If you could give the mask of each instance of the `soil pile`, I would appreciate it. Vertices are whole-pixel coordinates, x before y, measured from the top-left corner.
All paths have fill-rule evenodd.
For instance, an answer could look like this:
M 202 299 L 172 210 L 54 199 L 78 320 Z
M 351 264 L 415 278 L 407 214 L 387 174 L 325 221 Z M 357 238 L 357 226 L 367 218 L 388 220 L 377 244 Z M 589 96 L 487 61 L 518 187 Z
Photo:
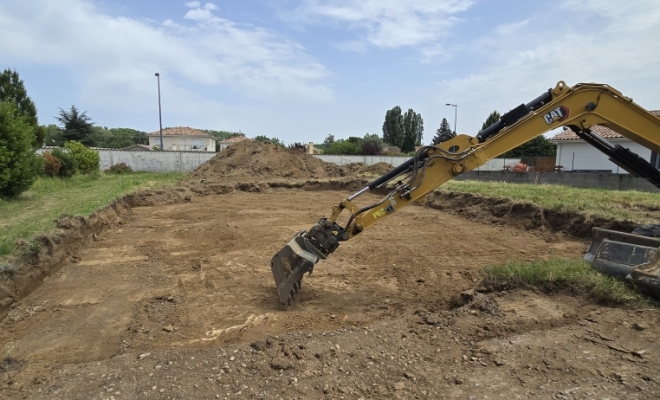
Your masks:
M 225 180 L 240 181 L 245 181 L 284 178 L 292 179 L 327 178 L 344 176 L 343 170 L 337 165 L 328 163 L 295 149 L 289 149 L 270 143 L 251 141 L 246 141 L 236 143 L 224 150 L 193 172 L 192 177 L 198 179 L 206 179 L 221 178 Z
M 364 163 L 353 163 L 341 167 L 335 164 L 326 162 L 298 150 L 285 148 L 271 143 L 246 140 L 232 145 L 201 166 L 191 175 L 193 179 L 206 179 L 211 180 L 220 178 L 224 180 L 245 182 L 250 181 L 278 179 L 319 179 L 343 177 L 357 177 L 363 175 L 381 175 L 390 170 L 393 166 L 383 162 L 370 166 Z

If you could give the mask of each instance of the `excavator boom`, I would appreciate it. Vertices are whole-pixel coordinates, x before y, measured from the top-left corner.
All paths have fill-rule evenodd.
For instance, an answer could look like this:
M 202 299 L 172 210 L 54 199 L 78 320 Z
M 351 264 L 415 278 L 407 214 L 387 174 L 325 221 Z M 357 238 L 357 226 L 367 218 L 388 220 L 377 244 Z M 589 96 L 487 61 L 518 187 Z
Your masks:
M 562 80 L 556 86 L 530 102 L 519 106 L 501 116 L 499 121 L 474 136 L 460 135 L 434 146 L 424 146 L 410 159 L 372 182 L 334 207 L 330 218 L 323 218 L 308 231 L 299 232 L 270 262 L 280 301 L 287 307 L 301 286 L 303 274 L 310 273 L 319 259 L 324 259 L 338 248 L 340 242 L 348 240 L 404 207 L 423 198 L 437 187 L 461 174 L 475 169 L 492 159 L 548 131 L 564 126 L 574 131 L 577 135 L 609 156 L 612 161 L 635 176 L 644 177 L 660 189 L 660 172 L 648 162 L 626 148 L 610 143 L 591 132 L 592 126 L 603 125 L 660 154 L 660 119 L 642 108 L 613 88 L 600 84 L 578 84 L 569 88 Z M 361 194 L 386 187 L 391 189 L 379 202 L 366 206 L 359 207 L 355 201 Z M 348 213 L 348 222 L 342 226 L 337 221 L 342 213 Z

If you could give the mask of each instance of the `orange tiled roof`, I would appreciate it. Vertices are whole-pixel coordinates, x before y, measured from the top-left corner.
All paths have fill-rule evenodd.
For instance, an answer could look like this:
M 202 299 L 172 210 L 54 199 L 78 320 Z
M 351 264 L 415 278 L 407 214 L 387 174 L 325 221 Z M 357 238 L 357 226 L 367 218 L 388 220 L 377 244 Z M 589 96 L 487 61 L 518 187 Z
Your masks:
M 622 138 L 626 137 L 604 126 L 598 125 L 592 127 L 591 131 L 602 138 L 607 139 Z M 581 140 L 572 130 L 568 129 L 556 135 L 549 140 Z M 649 111 L 651 113 L 659 117 L 660 117 L 660 110 Z
M 188 127 L 175 127 L 163 129 L 163 136 L 187 136 L 202 137 L 213 138 L 213 136 L 202 131 Z M 148 134 L 148 136 L 159 136 L 161 131 L 156 131 Z

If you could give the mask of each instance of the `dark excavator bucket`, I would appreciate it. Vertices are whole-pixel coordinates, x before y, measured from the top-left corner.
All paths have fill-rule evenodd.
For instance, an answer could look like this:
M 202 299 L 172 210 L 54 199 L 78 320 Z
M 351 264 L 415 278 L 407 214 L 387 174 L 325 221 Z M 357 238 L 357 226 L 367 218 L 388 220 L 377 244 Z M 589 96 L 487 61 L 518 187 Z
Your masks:
M 271 260 L 271 268 L 276 285 L 279 299 L 286 307 L 288 307 L 301 287 L 303 275 L 308 272 L 311 274 L 314 266 L 323 255 L 316 251 L 313 245 L 306 237 L 306 232 L 302 231 L 289 241 Z
M 631 279 L 634 283 L 647 289 L 652 295 L 660 297 L 660 282 L 659 278 L 660 268 L 660 238 L 649 237 L 631 233 L 626 233 L 598 228 L 594 228 L 590 247 L 584 258 L 597 271 L 622 279 Z

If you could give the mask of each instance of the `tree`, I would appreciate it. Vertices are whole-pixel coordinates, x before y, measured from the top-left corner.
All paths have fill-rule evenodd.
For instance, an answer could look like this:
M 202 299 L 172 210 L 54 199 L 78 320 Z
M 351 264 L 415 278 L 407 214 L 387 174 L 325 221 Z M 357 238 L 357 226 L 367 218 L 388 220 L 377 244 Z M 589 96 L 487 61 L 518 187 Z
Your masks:
M 266 137 L 268 136 L 263 135 L 259 135 L 252 138 L 256 141 L 265 142 L 270 142 L 279 146 L 284 147 L 284 143 L 279 139 L 275 137 L 271 138 Z
M 113 148 L 117 149 L 127 147 L 136 144 L 148 144 L 148 137 L 146 132 L 139 131 L 129 128 L 111 128 L 95 126 L 93 136 L 96 147 Z
M 403 153 L 414 151 L 415 147 L 418 142 L 420 146 L 423 133 L 423 120 L 420 114 L 415 113 L 413 109 L 409 109 L 403 116 L 403 123 L 404 139 L 400 148 Z
M 501 117 L 498 111 L 493 111 L 482 125 L 481 131 L 487 128 L 495 123 L 499 121 L 500 117 Z
M 62 125 L 62 134 L 61 136 L 64 142 L 69 141 L 76 141 L 90 147 L 96 147 L 99 139 L 98 132 L 94 130 L 94 124 L 86 114 L 86 112 L 80 112 L 73 104 L 68 112 L 60 108 L 59 117 L 55 117 Z
M 556 157 L 556 145 L 543 136 L 539 136 L 501 155 L 500 157 L 507 158 L 538 157 Z
M 80 143 L 75 141 L 67 141 L 64 146 L 75 159 L 77 163 L 79 171 L 86 175 L 100 169 L 100 158 L 99 153 L 86 147 Z
M 27 123 L 34 127 L 34 139 L 32 145 L 35 148 L 39 148 L 43 145 L 46 135 L 46 131 L 38 125 L 37 110 L 35 104 L 28 95 L 23 82 L 20 78 L 17 72 L 6 68 L 0 75 L 0 102 L 11 100 L 15 103 L 18 114 L 25 117 Z
M 395 107 L 387 111 L 385 116 L 385 120 L 382 127 L 383 139 L 388 144 L 402 148 L 404 140 L 404 129 L 402 112 L 400 106 L 395 106 Z
M 46 146 L 59 146 L 63 145 L 64 141 L 62 137 L 62 129 L 55 124 L 50 124 L 46 126 L 42 126 L 46 133 L 44 142 Z
M 18 108 L 13 100 L 0 101 L 0 196 L 4 197 L 13 198 L 28 189 L 34 182 L 43 169 L 42 159 L 34 151 L 33 146 L 38 126 Z
M 369 134 L 367 133 L 364 137 L 362 141 L 361 150 L 362 150 L 361 155 L 380 155 L 384 146 L 382 139 L 376 134 Z
M 325 139 L 323 144 L 326 145 L 330 145 L 334 143 L 335 142 L 335 138 L 334 135 L 330 134 L 328 134 Z
M 441 122 L 440 127 L 436 130 L 436 134 L 432 140 L 432 145 L 436 145 L 451 139 L 451 138 L 455 137 L 455 133 L 452 130 L 446 118 L 443 118 Z
M 324 154 L 331 155 L 360 155 L 362 150 L 361 146 L 356 143 L 352 142 L 348 140 L 341 139 L 334 142 L 330 145 L 324 150 Z

